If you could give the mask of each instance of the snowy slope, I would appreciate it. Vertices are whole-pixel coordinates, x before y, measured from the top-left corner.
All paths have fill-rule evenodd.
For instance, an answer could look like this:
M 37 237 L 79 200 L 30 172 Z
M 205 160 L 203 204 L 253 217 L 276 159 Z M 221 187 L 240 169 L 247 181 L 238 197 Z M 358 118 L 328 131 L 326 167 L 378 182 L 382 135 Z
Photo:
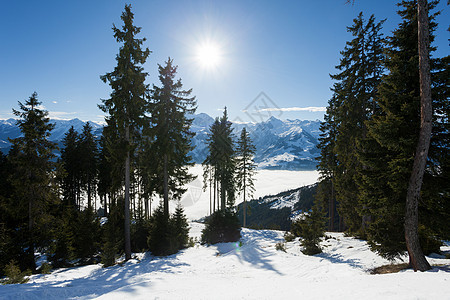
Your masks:
M 258 171 L 255 176 L 255 188 L 254 199 L 268 195 L 275 195 L 281 192 L 312 184 L 317 182 L 319 175 L 318 171 L 301 171 L 279 170 L 270 170 L 264 169 Z M 203 170 L 201 165 L 196 165 L 189 169 L 189 172 L 199 177 L 197 179 L 186 186 L 187 191 L 181 199 L 181 203 L 185 209 L 185 212 L 189 220 L 197 220 L 205 216 L 209 215 L 210 200 L 209 195 L 209 187 L 203 192 Z M 242 203 L 243 198 L 239 195 L 236 200 L 236 204 Z M 156 206 L 159 200 L 154 199 L 152 206 Z M 175 204 L 173 202 L 170 207 L 175 208 Z
M 0 286 L 0 299 L 197 299 L 448 299 L 450 294 L 450 260 L 440 259 L 428 259 L 432 264 L 445 264 L 448 266 L 434 267 L 430 272 L 416 273 L 409 270 L 395 274 L 377 275 L 369 275 L 369 269 L 389 263 L 372 253 L 365 242 L 336 233 L 330 234 L 332 238 L 322 242 L 324 253 L 314 256 L 306 256 L 301 253 L 298 240 L 287 244 L 287 252 L 277 251 L 274 245 L 283 239 L 283 232 L 278 231 L 242 229 L 242 247 L 234 243 L 219 244 L 207 247 L 199 245 L 186 249 L 175 255 L 160 258 L 145 254 L 136 254 L 136 258 L 126 263 L 108 268 L 95 265 L 66 269 L 59 269 L 48 275 L 32 275 L 28 284 Z M 192 223 L 191 235 L 199 236 L 203 224 Z M 448 246 L 444 249 L 450 251 Z

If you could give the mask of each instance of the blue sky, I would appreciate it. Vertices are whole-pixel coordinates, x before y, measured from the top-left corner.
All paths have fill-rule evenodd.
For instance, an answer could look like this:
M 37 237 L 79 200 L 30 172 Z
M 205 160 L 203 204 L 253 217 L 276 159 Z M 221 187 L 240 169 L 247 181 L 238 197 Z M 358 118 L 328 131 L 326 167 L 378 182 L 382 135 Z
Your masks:
M 285 119 L 322 119 L 324 113 L 316 107 L 325 107 L 331 95 L 329 74 L 334 73 L 340 57 L 339 53 L 351 37 L 345 29 L 362 10 L 367 18 L 372 12 L 378 20 L 387 18 L 383 31 L 388 36 L 401 20 L 396 14 L 396 0 L 361 0 L 350 6 L 343 0 L 303 1 L 162 1 L 117 1 L 113 0 L 79 1 L 18 1 L 3 1 L 0 13 L 1 38 L 0 57 L 0 119 L 11 117 L 12 107 L 17 108 L 17 101 L 24 101 L 35 91 L 52 117 L 57 118 L 102 121 L 102 113 L 97 107 L 102 98 L 109 98 L 110 87 L 98 77 L 113 70 L 119 45 L 113 37 L 112 24 L 122 25 L 120 18 L 125 3 L 131 3 L 136 25 L 143 28 L 139 37 L 147 37 L 146 45 L 152 52 L 143 68 L 149 73 L 147 83 L 158 84 L 157 64 L 163 64 L 169 55 L 179 67 L 179 73 L 185 88 L 192 88 L 198 102 L 198 112 L 204 112 L 214 117 L 221 114 L 220 109 L 227 105 L 231 120 L 258 121 L 272 115 Z M 449 7 L 444 0 L 438 7 L 442 11 L 435 45 L 439 48 L 435 56 L 449 55 L 449 34 L 446 30 L 449 24 Z M 203 68 L 196 58 L 199 46 L 207 42 L 212 43 L 220 50 L 220 60 L 215 68 Z M 267 108 L 262 114 L 254 114 L 254 109 Z M 280 108 L 283 110 L 269 112 L 271 108 Z

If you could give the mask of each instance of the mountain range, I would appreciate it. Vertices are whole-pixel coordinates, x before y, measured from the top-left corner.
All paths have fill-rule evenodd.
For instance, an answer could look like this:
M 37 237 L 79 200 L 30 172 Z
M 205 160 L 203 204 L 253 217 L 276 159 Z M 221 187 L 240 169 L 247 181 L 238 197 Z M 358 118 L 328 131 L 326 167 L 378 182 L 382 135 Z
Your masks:
M 242 123 L 236 122 L 232 124 L 236 140 L 242 130 L 245 126 L 256 148 L 255 161 L 260 168 L 269 169 L 300 170 L 310 170 L 315 169 L 316 163 L 315 159 L 319 154 L 317 147 L 320 130 L 320 121 L 290 120 L 282 120 L 272 117 L 265 121 L 257 123 Z M 192 116 L 194 120 L 191 129 L 195 134 L 191 144 L 196 148 L 191 152 L 192 160 L 196 163 L 202 163 L 207 155 L 207 145 L 206 141 L 209 128 L 215 119 L 204 113 L 200 113 Z M 20 130 L 16 123 L 16 119 L 9 119 L 5 120 L 0 120 L 0 148 L 4 153 L 8 152 L 11 145 L 8 138 L 12 139 L 21 136 Z M 78 119 L 70 120 L 50 120 L 55 126 L 51 133 L 50 140 L 54 141 L 61 145 L 61 142 L 69 128 L 73 126 L 76 131 L 81 132 L 83 127 L 86 122 Z M 98 137 L 102 134 L 103 125 L 91 121 L 94 135 Z

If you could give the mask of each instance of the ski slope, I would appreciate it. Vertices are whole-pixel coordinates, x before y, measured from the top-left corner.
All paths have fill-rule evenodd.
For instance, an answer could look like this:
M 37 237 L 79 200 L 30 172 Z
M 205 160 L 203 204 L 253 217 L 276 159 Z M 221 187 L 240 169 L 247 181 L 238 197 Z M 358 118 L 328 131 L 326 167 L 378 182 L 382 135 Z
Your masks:
M 154 257 L 149 254 L 135 254 L 133 259 L 121 265 L 105 268 L 100 265 L 93 265 L 68 269 L 59 269 L 48 275 L 33 275 L 27 284 L 0 286 L 0 299 L 195 299 L 397 299 L 450 299 L 450 260 L 439 258 L 428 258 L 431 263 L 444 265 L 424 273 L 408 270 L 396 274 L 370 275 L 368 270 L 389 263 L 372 253 L 365 242 L 336 233 L 328 233 L 332 237 L 322 242 L 324 253 L 314 256 L 306 256 L 301 253 L 298 240 L 287 243 L 285 252 L 275 250 L 275 244 L 283 239 L 283 232 L 278 231 L 242 229 L 242 246 L 236 243 L 227 243 L 210 246 L 197 245 L 171 256 L 162 258 Z M 191 235 L 199 237 L 203 224 L 191 223 Z M 450 243 L 443 250 L 450 252 Z

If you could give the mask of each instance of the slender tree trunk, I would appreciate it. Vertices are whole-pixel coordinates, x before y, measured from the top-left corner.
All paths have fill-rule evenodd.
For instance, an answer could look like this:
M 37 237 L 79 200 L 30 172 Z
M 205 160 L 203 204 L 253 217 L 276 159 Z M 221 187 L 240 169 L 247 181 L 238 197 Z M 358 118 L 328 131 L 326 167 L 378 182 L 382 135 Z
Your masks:
M 333 182 L 334 181 L 330 180 L 331 184 L 331 194 L 330 205 L 329 210 L 330 208 L 329 216 L 330 218 L 329 229 L 332 233 L 334 230 L 335 209 L 335 205 L 334 188 Z
M 212 174 L 212 172 L 210 168 L 209 181 L 209 190 L 210 206 L 210 216 L 212 213 L 212 176 L 211 178 Z
M 124 223 L 125 239 L 125 259 L 127 260 L 131 259 L 131 252 L 130 229 L 130 149 L 128 148 L 125 163 L 125 188 L 124 219 L 125 225 Z M 130 139 L 129 126 L 126 126 L 126 136 L 127 148 L 129 145 Z
M 213 193 L 214 191 L 213 196 L 213 214 L 215 211 L 216 195 L 216 178 L 214 178 L 214 186 L 213 191 L 214 189 Z
M 246 227 L 246 179 L 245 162 L 244 164 L 244 173 L 243 190 L 243 196 L 244 200 L 243 207 L 243 227 Z
M 163 173 L 164 179 L 164 214 L 167 219 L 169 216 L 169 208 L 168 189 L 168 166 L 167 168 L 168 161 L 167 154 L 164 154 L 164 171 L 163 169 L 164 175 Z
M 30 264 L 32 268 L 33 272 L 36 268 L 36 266 L 34 258 L 35 247 L 34 234 L 34 224 L 33 211 L 33 207 L 34 197 L 30 197 L 28 210 L 29 216 L 28 228 L 29 232 L 29 249 L 28 249 L 30 260 Z
M 226 202 L 226 196 L 225 191 L 226 191 L 224 187 L 225 184 L 223 180 L 220 183 L 220 189 L 221 205 L 221 209 L 224 210 L 225 210 Z
M 431 269 L 423 253 L 419 242 L 418 229 L 418 205 L 423 178 L 427 160 L 432 128 L 432 114 L 431 87 L 428 43 L 429 38 L 428 13 L 428 5 L 426 0 L 418 0 L 418 36 L 420 87 L 421 109 L 421 122 L 418 141 L 412 171 L 407 190 L 405 222 L 405 238 L 410 260 L 409 262 L 414 271 L 425 271 Z
M 87 190 L 88 196 L 88 209 L 91 209 L 91 200 L 92 202 L 91 195 L 91 184 L 89 179 L 88 182 L 88 192 Z

